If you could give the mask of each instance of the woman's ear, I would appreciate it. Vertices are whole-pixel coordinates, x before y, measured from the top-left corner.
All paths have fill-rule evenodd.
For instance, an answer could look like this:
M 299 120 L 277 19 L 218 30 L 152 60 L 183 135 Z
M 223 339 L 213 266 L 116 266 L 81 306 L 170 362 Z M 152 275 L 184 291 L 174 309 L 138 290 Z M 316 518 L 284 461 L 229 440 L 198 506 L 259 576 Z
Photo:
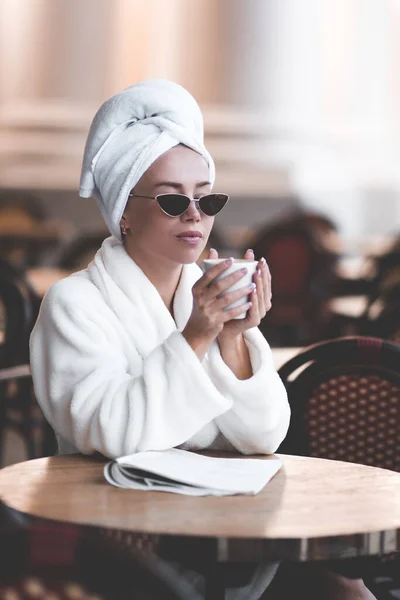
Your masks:
M 127 228 L 126 220 L 125 216 L 122 216 L 120 223 L 121 233 L 121 235 L 125 236 L 127 235 L 127 231 L 128 227 Z

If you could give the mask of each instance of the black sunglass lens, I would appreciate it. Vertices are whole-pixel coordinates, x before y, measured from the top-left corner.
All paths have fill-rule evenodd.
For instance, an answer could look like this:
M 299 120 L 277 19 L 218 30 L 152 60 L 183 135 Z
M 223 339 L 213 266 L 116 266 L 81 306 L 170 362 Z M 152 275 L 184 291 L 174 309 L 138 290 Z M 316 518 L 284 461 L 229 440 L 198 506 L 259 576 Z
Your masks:
M 199 205 L 203 213 L 209 216 L 214 216 L 220 212 L 224 207 L 228 200 L 228 195 L 224 194 L 209 194 L 199 199 Z
M 171 216 L 178 216 L 182 214 L 186 211 L 190 204 L 190 199 L 185 196 L 177 194 L 163 194 L 158 196 L 157 197 L 157 201 L 162 210 L 166 213 Z

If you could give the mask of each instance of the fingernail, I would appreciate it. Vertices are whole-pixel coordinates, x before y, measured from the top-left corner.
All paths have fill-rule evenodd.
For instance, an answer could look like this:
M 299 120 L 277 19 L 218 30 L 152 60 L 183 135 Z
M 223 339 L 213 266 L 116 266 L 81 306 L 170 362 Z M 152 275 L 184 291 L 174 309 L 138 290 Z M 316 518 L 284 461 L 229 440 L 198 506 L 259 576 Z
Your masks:
M 254 252 L 251 248 L 247 250 L 247 252 L 251 252 L 254 253 Z
M 243 268 L 241 268 L 240 271 L 241 273 L 246 274 L 248 273 L 248 269 L 245 267 Z
M 263 256 L 261 260 L 263 268 L 267 267 L 266 266 L 266 260 Z
M 258 269 L 257 271 L 257 275 L 260 279 L 261 277 L 261 269 Z
M 253 290 L 256 288 L 256 284 L 255 283 L 251 283 L 248 287 L 248 289 L 252 291 Z
M 209 251 L 211 252 L 216 250 L 214 248 L 210 248 Z
M 231 257 L 232 258 L 228 258 L 225 262 L 226 265 L 229 266 L 233 264 L 233 258 Z

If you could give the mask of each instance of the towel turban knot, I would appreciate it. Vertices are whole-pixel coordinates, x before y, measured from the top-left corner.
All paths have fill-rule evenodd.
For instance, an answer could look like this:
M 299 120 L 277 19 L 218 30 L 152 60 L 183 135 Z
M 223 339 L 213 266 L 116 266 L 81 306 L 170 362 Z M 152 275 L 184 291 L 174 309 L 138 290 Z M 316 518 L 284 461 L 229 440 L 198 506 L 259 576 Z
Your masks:
M 209 167 L 210 183 L 214 184 L 215 174 L 214 163 L 204 144 L 203 118 L 198 104 L 188 91 L 181 86 L 168 80 L 155 79 L 140 82 L 131 86 L 104 102 L 95 115 L 90 128 L 84 152 L 79 193 L 84 198 L 94 196 L 97 200 L 104 218 L 111 233 L 121 240 L 120 222 L 130 192 L 153 162 L 166 151 L 179 144 L 184 144 L 204 157 Z

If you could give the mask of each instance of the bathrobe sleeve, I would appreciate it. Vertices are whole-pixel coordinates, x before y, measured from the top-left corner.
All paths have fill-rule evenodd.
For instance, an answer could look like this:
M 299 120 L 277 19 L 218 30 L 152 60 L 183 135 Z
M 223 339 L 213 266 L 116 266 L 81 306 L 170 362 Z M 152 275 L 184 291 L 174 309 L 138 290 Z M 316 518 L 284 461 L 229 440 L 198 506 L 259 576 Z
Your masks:
M 244 454 L 264 453 L 269 454 L 275 452 L 285 437 L 288 429 L 290 418 L 290 409 L 285 388 L 274 366 L 270 347 L 258 328 L 251 328 L 244 335 L 251 361 L 253 376 L 246 380 L 239 380 L 225 363 L 222 358 L 217 344 L 213 344 L 209 351 L 209 367 L 210 375 L 215 385 L 225 396 L 233 400 L 232 408 L 217 418 L 216 422 L 221 432 L 234 448 Z
M 85 287 L 68 285 L 68 295 L 63 281 L 51 289 L 43 301 L 39 317 L 31 336 L 31 363 L 36 396 L 46 417 L 57 433 L 83 453 L 89 454 L 97 451 L 111 458 L 140 451 L 168 449 L 184 443 L 208 423 L 231 408 L 233 401 L 216 388 L 195 354 L 180 332 L 176 330 L 144 359 L 136 377 L 130 374 L 127 355 L 119 339 L 121 332 L 112 320 L 115 316 L 102 299 Z M 84 302 L 79 301 L 78 294 L 86 294 Z

